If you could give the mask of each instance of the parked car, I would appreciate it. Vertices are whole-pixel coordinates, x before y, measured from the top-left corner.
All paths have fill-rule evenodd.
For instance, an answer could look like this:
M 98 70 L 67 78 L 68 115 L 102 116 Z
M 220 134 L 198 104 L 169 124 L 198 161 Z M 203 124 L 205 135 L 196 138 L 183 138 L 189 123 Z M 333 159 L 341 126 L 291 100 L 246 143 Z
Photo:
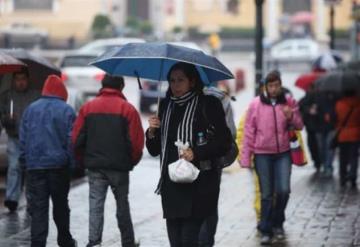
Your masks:
M 101 87 L 101 81 L 105 74 L 102 70 L 88 64 L 97 57 L 97 54 L 88 53 L 84 53 L 76 51 L 67 53 L 61 58 L 58 65 L 61 69 L 62 73 L 62 77 L 66 85 L 69 87 L 76 89 L 82 93 L 83 101 L 86 102 L 90 96 L 91 97 L 97 93 Z
M 158 81 L 148 80 L 142 80 L 141 83 L 143 88 L 140 92 L 140 111 L 143 113 L 152 113 L 156 112 L 157 108 L 157 105 L 158 97 L 162 98 L 165 97 L 166 92 L 168 88 L 168 84 L 165 80 L 165 82 L 161 82 L 161 87 L 159 82 Z M 188 47 L 189 48 L 195 49 L 202 50 L 200 46 L 193 42 L 186 41 L 184 42 L 168 42 L 171 44 Z
M 79 52 L 84 53 L 90 53 L 100 55 L 106 51 L 115 47 L 120 47 L 128 43 L 143 43 L 146 41 L 145 40 L 138 38 L 110 38 L 106 39 L 98 39 L 88 43 L 78 49 Z
M 286 62 L 311 62 L 315 60 L 320 54 L 320 48 L 318 43 L 311 39 L 288 39 L 275 44 L 270 48 L 270 61 L 279 63 Z
M 37 45 L 44 48 L 47 44 L 48 37 L 48 33 L 46 30 L 33 26 L 28 23 L 19 22 L 17 23 L 13 23 L 7 26 L 0 28 L 0 35 L 3 41 L 4 47 L 7 48 L 15 47 L 20 45 L 23 46 L 35 46 Z

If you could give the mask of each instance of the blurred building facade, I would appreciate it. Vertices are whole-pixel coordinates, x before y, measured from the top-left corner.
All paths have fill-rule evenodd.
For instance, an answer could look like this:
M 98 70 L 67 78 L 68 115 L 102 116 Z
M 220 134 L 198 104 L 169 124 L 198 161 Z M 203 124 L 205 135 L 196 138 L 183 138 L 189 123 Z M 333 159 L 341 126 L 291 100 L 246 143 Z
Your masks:
M 134 16 L 141 19 L 149 20 L 157 37 L 162 38 L 167 33 L 172 31 L 177 27 L 184 29 L 196 27 L 202 32 L 216 32 L 225 27 L 251 29 L 255 28 L 255 0 L 0 0 L 0 26 L 16 22 L 28 22 L 34 25 L 47 29 L 52 38 L 65 38 L 73 35 L 78 39 L 87 39 L 94 16 L 100 13 L 107 14 L 116 26 L 120 27 L 124 26 L 129 16 Z M 322 40 L 326 40 L 329 27 L 329 7 L 325 5 L 325 0 L 264 0 L 264 17 L 265 33 L 268 39 L 275 40 L 280 37 L 284 23 L 284 18 L 299 11 L 309 11 L 314 18 L 310 26 L 315 38 Z M 352 0 L 342 0 L 340 4 L 336 6 L 335 29 L 347 29 L 352 25 L 351 14 Z

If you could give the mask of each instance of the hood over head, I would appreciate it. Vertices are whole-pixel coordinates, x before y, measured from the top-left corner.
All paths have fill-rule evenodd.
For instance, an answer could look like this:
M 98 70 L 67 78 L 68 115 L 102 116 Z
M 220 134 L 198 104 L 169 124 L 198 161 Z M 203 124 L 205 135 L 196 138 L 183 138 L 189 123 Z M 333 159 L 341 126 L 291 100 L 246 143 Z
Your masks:
M 45 96 L 54 96 L 59 97 L 65 101 L 67 101 L 68 95 L 67 89 L 66 88 L 61 78 L 56 75 L 49 75 L 45 82 L 42 92 L 42 95 Z

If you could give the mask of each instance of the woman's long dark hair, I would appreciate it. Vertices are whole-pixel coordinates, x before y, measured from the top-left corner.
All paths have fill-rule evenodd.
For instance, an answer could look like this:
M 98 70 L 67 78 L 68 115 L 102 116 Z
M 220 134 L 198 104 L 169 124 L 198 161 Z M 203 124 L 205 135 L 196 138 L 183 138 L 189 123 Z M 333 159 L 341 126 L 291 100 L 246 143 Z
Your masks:
M 183 71 L 185 75 L 189 80 L 193 80 L 195 84 L 192 90 L 198 94 L 203 94 L 203 90 L 204 84 L 197 69 L 196 69 L 195 65 L 182 62 L 181 62 L 174 64 L 170 69 L 167 75 L 167 79 L 170 84 L 170 76 L 173 70 L 179 70 Z M 171 94 L 171 90 L 170 85 L 167 91 L 166 96 L 170 96 Z

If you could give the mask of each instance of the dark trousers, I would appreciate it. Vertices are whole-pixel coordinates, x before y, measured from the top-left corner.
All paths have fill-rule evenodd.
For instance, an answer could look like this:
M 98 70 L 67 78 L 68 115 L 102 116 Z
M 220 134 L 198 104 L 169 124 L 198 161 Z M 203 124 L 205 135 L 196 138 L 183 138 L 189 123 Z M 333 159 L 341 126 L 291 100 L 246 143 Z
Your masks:
M 307 130 L 307 142 L 311 156 L 312 159 L 314 163 L 315 168 L 320 169 L 321 162 L 319 146 L 318 147 L 318 142 L 316 136 L 316 132 L 314 131 Z
M 339 165 L 340 163 L 339 172 L 340 180 L 343 184 L 346 180 L 349 180 L 354 183 L 356 183 L 357 178 L 358 164 L 358 158 L 359 160 L 358 153 L 359 143 L 357 142 L 347 142 L 343 143 L 339 143 L 340 154 L 339 155 Z
M 176 219 L 167 219 L 166 222 L 168 235 L 171 247 L 198 247 L 199 234 L 201 226 L 203 219 L 195 218 L 178 218 Z
M 102 243 L 102 235 L 104 223 L 104 208 L 108 187 L 110 187 L 114 195 L 117 204 L 116 215 L 118 224 L 121 234 L 122 247 L 135 247 L 135 242 L 134 233 L 128 198 L 129 188 L 129 172 L 123 172 L 111 170 L 89 170 L 88 174 L 89 176 L 89 211 L 89 244 L 86 246 L 92 246 Z
M 214 246 L 215 241 L 215 237 L 218 221 L 218 210 L 217 208 L 215 212 L 214 212 L 209 216 L 205 218 L 201 226 L 199 236 L 199 246 L 202 247 L 210 247 Z M 218 170 L 218 174 L 219 184 L 221 183 L 221 179 L 222 171 L 221 169 Z
M 46 170 L 31 170 L 27 172 L 27 184 L 30 201 L 31 223 L 31 247 L 41 247 L 46 246 L 46 242 L 48 234 L 49 206 L 49 198 L 51 198 L 53 206 L 53 216 L 58 232 L 57 242 L 60 247 L 70 247 L 74 246 L 74 241 L 70 233 L 70 210 L 68 204 L 68 196 L 70 185 L 70 174 L 68 169 L 48 169 Z
M 215 240 L 215 236 L 217 227 L 218 219 L 218 210 L 211 215 L 206 218 L 202 224 L 199 235 L 199 247 L 210 247 L 214 246 Z

